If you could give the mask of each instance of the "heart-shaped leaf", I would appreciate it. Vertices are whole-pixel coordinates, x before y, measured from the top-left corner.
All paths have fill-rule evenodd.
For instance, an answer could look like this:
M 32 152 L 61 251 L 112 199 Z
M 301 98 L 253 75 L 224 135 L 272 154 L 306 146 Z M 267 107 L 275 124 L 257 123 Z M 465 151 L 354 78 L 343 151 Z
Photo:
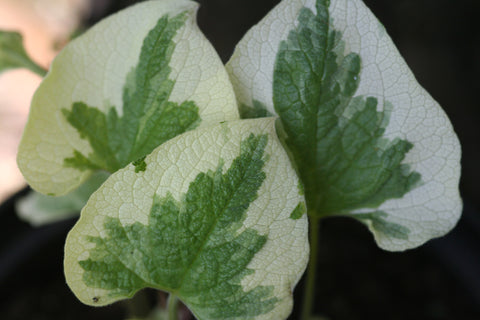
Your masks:
M 235 89 L 243 117 L 255 117 L 273 114 L 280 115 L 283 136 L 304 184 L 308 211 L 311 216 L 350 215 L 367 224 L 381 247 L 390 250 L 401 250 L 417 246 L 432 238 L 445 234 L 454 226 L 461 212 L 461 201 L 458 190 L 460 150 L 459 143 L 448 119 L 439 106 L 416 81 L 381 24 L 360 0 L 284 0 L 241 40 L 227 66 Z
M 185 0 L 167 0 L 142 2 L 104 20 L 70 43 L 56 58 L 50 71 L 34 96 L 28 122 L 19 149 L 18 164 L 29 184 L 40 192 L 56 195 L 64 194 L 80 185 L 93 171 L 104 170 L 111 173 L 144 156 L 160 144 L 177 135 L 191 129 L 227 120 L 238 119 L 233 91 L 222 63 L 213 48 L 197 27 L 195 19 L 197 3 Z
M 114 173 L 91 197 L 82 212 L 79 220 L 68 236 L 65 248 L 65 270 L 67 283 L 81 301 L 91 305 L 104 305 L 131 296 L 143 287 L 150 287 L 168 291 L 182 300 L 199 319 L 282 319 L 288 316 L 292 307 L 292 291 L 304 270 L 308 259 L 307 223 L 304 200 L 296 173 L 276 136 L 273 118 L 227 122 L 217 126 L 187 132 L 163 144 L 136 166 L 132 164 Z M 143 171 L 135 170 L 142 165 Z

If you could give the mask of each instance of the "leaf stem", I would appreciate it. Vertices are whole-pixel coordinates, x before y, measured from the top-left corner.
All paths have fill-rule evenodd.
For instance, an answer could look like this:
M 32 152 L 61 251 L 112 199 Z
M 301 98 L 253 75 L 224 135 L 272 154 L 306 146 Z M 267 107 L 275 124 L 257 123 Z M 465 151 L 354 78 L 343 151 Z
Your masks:
M 36 62 L 30 61 L 30 63 L 25 66 L 31 71 L 43 78 L 46 75 L 47 71 L 48 70 L 46 70 L 35 63 Z
M 179 300 L 178 297 L 172 294 L 170 294 L 168 299 L 167 304 L 168 320 L 178 320 L 178 304 Z
M 310 215 L 309 227 L 310 231 L 309 233 L 310 243 L 310 257 L 307 269 L 307 272 L 304 290 L 303 303 L 302 313 L 301 320 L 307 320 L 311 319 L 313 306 L 313 301 L 315 294 L 316 275 L 318 259 L 319 244 L 320 224 L 320 219 L 314 215 Z

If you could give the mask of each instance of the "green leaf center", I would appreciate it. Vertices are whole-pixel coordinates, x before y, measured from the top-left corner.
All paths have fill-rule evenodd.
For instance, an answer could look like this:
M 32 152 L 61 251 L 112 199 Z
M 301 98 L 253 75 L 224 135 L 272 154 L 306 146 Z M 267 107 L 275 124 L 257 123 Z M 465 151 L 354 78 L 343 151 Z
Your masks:
M 222 160 L 216 170 L 198 174 L 190 184 L 187 192 L 179 202 L 168 193 L 166 197 L 155 196 L 147 225 L 136 222 L 130 225 L 122 225 L 118 218 L 107 217 L 104 222 L 106 237 L 90 237 L 89 241 L 95 244 L 88 259 L 78 262 L 85 271 L 83 278 L 88 286 L 110 290 L 110 296 L 130 296 L 143 287 L 152 287 L 171 292 L 180 297 L 194 312 L 207 313 L 212 318 L 225 318 L 237 316 L 252 316 L 268 312 L 274 307 L 277 300 L 272 293 L 272 288 L 260 286 L 247 292 L 243 291 L 240 281 L 251 272 L 247 266 L 257 252 L 264 246 L 267 237 L 250 228 L 239 232 L 250 204 L 257 198 L 259 189 L 266 177 L 262 169 L 267 159 L 264 150 L 267 143 L 267 135 L 251 135 L 242 142 L 240 155 L 234 159 L 229 169 L 224 173 Z
M 375 208 L 388 199 L 400 198 L 420 183 L 420 174 L 411 171 L 408 166 L 402 163 L 406 154 L 413 146 L 410 142 L 400 139 L 389 140 L 383 137 L 389 118 L 388 110 L 392 107 L 387 101 L 383 101 L 384 111 L 377 111 L 378 98 L 356 95 L 362 68 L 360 55 L 353 52 L 346 55 L 341 33 L 333 29 L 329 15 L 329 1 L 318 0 L 316 4 L 317 15 L 307 8 L 301 9 L 298 18 L 298 26 L 289 33 L 287 40 L 281 42 L 275 64 L 273 86 L 273 95 L 274 108 L 281 118 L 281 124 L 286 136 L 286 143 L 291 152 L 304 185 L 307 204 L 310 213 L 319 216 L 338 214 L 345 214 L 355 209 L 366 208 Z
M 123 114 L 119 116 L 116 108 L 111 106 L 107 114 L 82 102 L 75 102 L 71 110 L 67 109 L 62 110 L 65 117 L 72 126 L 77 129 L 82 139 L 88 140 L 93 151 L 89 155 L 85 155 L 75 149 L 73 157 L 65 159 L 64 165 L 82 170 L 103 170 L 114 172 L 128 164 L 148 154 L 160 144 L 188 130 L 195 128 L 200 121 L 197 107 L 193 101 L 186 101 L 179 104 L 168 100 L 173 89 L 175 82 L 168 78 L 171 71 L 169 64 L 175 45 L 173 39 L 180 27 L 184 25 L 186 18 L 184 13 L 171 18 L 165 16 L 159 19 L 156 25 L 149 33 L 143 43 L 138 64 L 129 74 L 123 90 Z

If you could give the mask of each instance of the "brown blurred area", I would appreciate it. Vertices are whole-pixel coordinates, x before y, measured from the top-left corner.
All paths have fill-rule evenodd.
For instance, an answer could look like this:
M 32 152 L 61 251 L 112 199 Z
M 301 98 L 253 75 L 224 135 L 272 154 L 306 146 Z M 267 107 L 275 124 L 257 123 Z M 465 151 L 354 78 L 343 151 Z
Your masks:
M 88 12 L 89 0 L 0 0 L 0 30 L 19 31 L 23 35 L 25 48 L 30 57 L 46 70 L 62 44 L 67 42 L 71 34 L 78 27 L 82 17 Z M 0 74 L 0 203 L 10 195 L 26 185 L 16 165 L 16 154 L 18 145 L 28 113 L 31 97 L 42 79 L 28 70 L 16 69 Z

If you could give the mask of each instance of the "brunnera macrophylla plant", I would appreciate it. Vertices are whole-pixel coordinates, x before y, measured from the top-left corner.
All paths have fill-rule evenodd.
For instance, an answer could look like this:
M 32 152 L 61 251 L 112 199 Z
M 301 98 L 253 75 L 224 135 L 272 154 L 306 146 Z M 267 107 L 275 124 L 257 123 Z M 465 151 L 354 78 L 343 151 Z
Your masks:
M 68 285 L 82 302 L 97 307 L 130 297 L 145 286 L 169 292 L 173 303 L 180 299 L 198 319 L 286 319 L 292 310 L 292 292 L 310 260 L 304 317 L 309 318 L 312 300 L 319 221 L 327 216 L 350 216 L 367 225 L 380 247 L 394 252 L 416 247 L 447 232 L 455 225 L 462 208 L 458 191 L 460 146 L 444 111 L 418 84 L 380 23 L 360 0 L 284 0 L 242 38 L 225 69 L 212 47 L 195 24 L 196 3 L 185 0 L 145 1 L 107 18 L 73 41 L 59 54 L 33 98 L 31 111 L 19 150 L 18 165 L 33 188 L 47 195 L 65 195 L 88 182 L 89 177 L 102 174 L 105 181 L 89 198 L 66 242 L 64 267 Z

